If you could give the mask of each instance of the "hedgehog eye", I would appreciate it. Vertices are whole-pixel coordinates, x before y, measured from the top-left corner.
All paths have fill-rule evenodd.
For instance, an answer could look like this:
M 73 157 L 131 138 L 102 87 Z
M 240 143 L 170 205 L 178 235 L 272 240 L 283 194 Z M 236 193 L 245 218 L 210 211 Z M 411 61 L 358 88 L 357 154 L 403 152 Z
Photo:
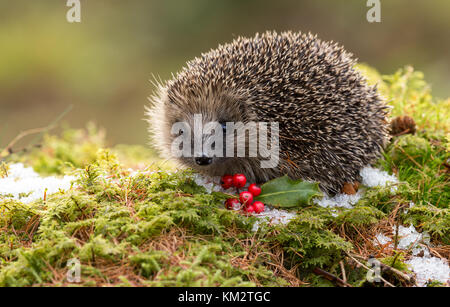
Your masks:
M 175 133 L 178 133 L 179 136 L 184 134 L 184 128 L 185 130 L 184 124 L 182 129 L 180 126 L 177 132 L 173 132 Z M 182 120 L 178 120 L 178 119 L 174 121 L 173 124 L 173 125 L 183 123 L 183 121 Z

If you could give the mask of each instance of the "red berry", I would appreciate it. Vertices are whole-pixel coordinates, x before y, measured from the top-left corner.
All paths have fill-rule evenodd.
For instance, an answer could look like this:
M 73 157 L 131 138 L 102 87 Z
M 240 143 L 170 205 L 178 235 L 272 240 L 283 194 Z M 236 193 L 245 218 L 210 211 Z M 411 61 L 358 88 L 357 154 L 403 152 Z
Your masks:
M 255 184 L 254 183 L 250 185 L 248 189 L 249 192 L 253 194 L 252 195 L 256 197 L 257 196 L 261 194 L 261 188 Z
M 234 198 L 230 198 L 225 201 L 225 205 L 228 210 L 239 210 L 241 208 L 241 204 L 238 199 Z
M 241 188 L 245 186 L 247 180 L 246 179 L 245 175 L 241 174 L 235 174 L 233 177 L 233 185 L 237 188 Z
M 244 191 L 239 194 L 239 200 L 241 203 L 242 204 L 248 206 L 252 204 L 253 200 L 253 196 L 250 192 L 246 191 Z
M 264 211 L 265 210 L 265 206 L 262 202 L 258 201 L 256 201 L 251 205 L 254 207 L 255 213 L 260 213 Z
M 233 176 L 229 175 L 224 175 L 221 179 L 221 185 L 224 189 L 228 189 L 232 187 L 233 185 Z
M 253 205 L 251 205 L 244 208 L 245 212 L 250 214 L 255 212 L 255 209 Z

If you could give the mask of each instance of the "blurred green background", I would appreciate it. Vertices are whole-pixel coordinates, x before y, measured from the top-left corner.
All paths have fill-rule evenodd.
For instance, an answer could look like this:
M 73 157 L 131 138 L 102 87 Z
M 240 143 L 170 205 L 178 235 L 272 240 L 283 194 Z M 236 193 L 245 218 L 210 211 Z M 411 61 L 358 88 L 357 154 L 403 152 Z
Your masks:
M 148 140 L 144 119 L 144 106 L 154 87 L 149 81 L 153 75 L 166 79 L 181 68 L 186 61 L 240 35 L 248 36 L 267 30 L 291 30 L 317 33 L 320 38 L 340 42 L 360 60 L 376 68 L 382 73 L 393 73 L 397 68 L 410 64 L 425 73 L 426 79 L 433 85 L 433 95 L 448 98 L 450 79 L 450 0 L 381 0 L 381 23 L 368 23 L 366 19 L 366 0 L 307 0 L 303 1 L 273 0 L 163 0 L 157 1 L 81 0 L 81 23 L 67 23 L 66 18 L 66 0 L 27 1 L 21 0 L 14 1 L 0 0 L 0 148 L 21 131 L 47 125 L 72 104 L 73 108 L 63 120 L 72 127 L 83 127 L 91 119 L 106 129 L 109 144 L 146 144 Z

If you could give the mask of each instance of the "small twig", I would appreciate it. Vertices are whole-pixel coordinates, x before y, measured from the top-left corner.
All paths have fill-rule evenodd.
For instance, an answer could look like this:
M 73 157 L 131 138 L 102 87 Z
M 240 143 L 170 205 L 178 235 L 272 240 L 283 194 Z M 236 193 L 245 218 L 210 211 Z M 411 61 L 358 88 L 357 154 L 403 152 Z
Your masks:
M 18 135 L 4 148 L 0 154 L 0 158 L 4 158 L 12 153 L 12 148 L 16 143 L 22 139 L 27 136 L 44 132 L 50 130 L 54 128 L 54 126 L 47 126 L 47 127 L 31 129 L 24 131 L 23 131 Z
M 71 104 L 70 106 L 48 125 L 46 127 L 38 128 L 31 129 L 23 131 L 12 140 L 4 149 L 0 151 L 0 159 L 3 159 L 7 157 L 13 153 L 13 146 L 22 139 L 27 136 L 35 134 L 42 134 L 56 127 L 56 124 L 71 110 L 73 106 Z M 34 146 L 35 141 L 37 140 L 39 136 L 38 135 L 31 143 L 30 147 Z
M 394 266 L 396 261 L 400 254 L 397 250 L 398 246 L 399 240 L 398 241 L 400 223 L 400 219 L 397 214 L 400 209 L 400 214 L 402 213 L 405 206 L 404 204 L 400 204 L 396 209 L 394 213 L 394 217 L 396 220 L 396 224 L 394 242 L 394 251 L 396 252 L 396 256 L 395 254 L 392 264 L 392 268 Z
M 347 282 L 332 274 L 317 267 L 312 271 L 316 274 L 325 277 L 326 279 L 331 281 L 335 283 L 339 286 L 347 287 L 351 287 L 353 286 L 347 283 Z
M 395 255 L 393 260 L 392 263 L 392 267 L 394 266 L 397 260 L 401 253 L 402 252 L 395 251 Z
M 400 277 L 407 282 L 413 285 L 417 285 L 415 281 L 415 278 L 410 276 L 403 272 L 393 267 L 380 262 L 380 265 L 383 271 L 388 271 Z M 367 258 L 357 255 L 352 255 L 365 261 L 367 261 Z
M 395 137 L 410 133 L 411 130 L 408 128 L 407 129 L 403 131 L 393 135 L 391 136 Z
M 396 224 L 395 232 L 394 241 L 394 250 L 396 251 L 398 246 L 398 242 L 399 228 L 399 219 L 397 219 Z
M 341 261 L 339 262 L 342 274 L 343 280 L 345 282 L 347 282 L 346 272 L 345 270 L 344 263 L 345 262 Z
M 367 270 L 369 271 L 373 271 L 373 270 L 362 263 L 356 259 L 356 258 L 349 254 L 345 252 L 344 252 L 346 255 L 358 264 L 363 267 Z M 395 286 L 382 277 L 380 276 L 378 277 L 386 284 L 391 287 L 395 287 Z
M 397 250 L 398 244 L 399 243 L 398 240 L 399 231 L 400 221 L 398 217 L 397 218 L 397 213 L 398 211 L 401 207 L 401 205 L 397 205 L 393 212 L 393 217 L 395 220 L 395 226 L 394 243 L 394 250 Z
M 381 266 L 383 270 L 388 271 L 400 277 L 410 284 L 416 285 L 415 279 L 412 277 L 402 272 L 397 269 L 385 264 L 381 262 L 380 261 L 380 266 Z
M 405 154 L 408 158 L 409 159 L 420 169 L 424 168 L 423 167 L 401 147 L 396 144 L 395 147 L 401 150 L 403 154 Z

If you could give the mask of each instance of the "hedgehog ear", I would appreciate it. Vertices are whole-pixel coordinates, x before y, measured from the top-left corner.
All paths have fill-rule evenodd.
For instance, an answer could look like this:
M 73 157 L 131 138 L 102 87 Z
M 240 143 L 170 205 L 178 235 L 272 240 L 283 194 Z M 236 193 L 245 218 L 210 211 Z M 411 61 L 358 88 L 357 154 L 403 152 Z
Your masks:
M 248 121 L 248 109 L 247 105 L 245 101 L 240 100 L 239 102 L 238 100 L 238 107 L 240 111 L 240 114 L 242 118 L 243 123 Z
M 250 121 L 252 116 L 251 115 L 250 113 L 249 102 L 248 100 L 242 98 L 242 99 L 237 100 L 238 106 L 239 111 L 242 122 L 246 123 Z
M 225 116 L 225 118 L 229 118 L 230 121 L 238 121 L 247 122 L 248 120 L 248 108 L 246 100 L 241 96 L 237 95 L 229 95 L 229 94 L 224 97 L 223 98 L 225 103 L 226 109 L 225 107 L 223 111 Z

